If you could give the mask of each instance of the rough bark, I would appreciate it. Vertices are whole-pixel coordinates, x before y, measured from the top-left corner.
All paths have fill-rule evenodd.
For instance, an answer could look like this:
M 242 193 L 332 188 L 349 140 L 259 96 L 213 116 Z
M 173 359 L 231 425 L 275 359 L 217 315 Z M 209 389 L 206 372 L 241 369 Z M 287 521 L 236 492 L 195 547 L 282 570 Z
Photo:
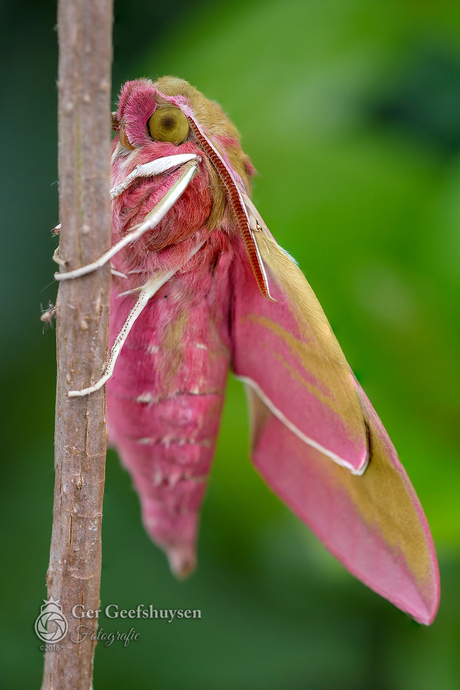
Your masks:
M 46 652 L 42 690 L 73 689 L 84 690 L 92 687 L 93 661 L 97 618 L 76 619 L 72 614 L 72 608 L 79 603 L 86 610 L 98 611 L 100 600 L 101 528 L 107 435 L 105 423 L 105 389 L 83 398 L 68 398 L 68 391 L 86 387 L 99 378 L 107 357 L 109 320 L 110 267 L 106 267 L 88 276 L 60 283 L 57 302 L 57 393 L 56 402 L 54 515 L 49 569 L 47 574 L 48 598 L 58 599 L 69 626 L 66 637 L 58 643 L 59 650 Z M 111 63 L 112 0 L 59 0 L 58 12 L 59 62 L 59 148 L 60 218 L 61 224 L 60 257 L 66 262 L 64 270 L 69 270 L 91 262 L 109 248 L 111 231 L 109 198 Z M 87 635 L 78 627 L 82 624 L 88 627 Z

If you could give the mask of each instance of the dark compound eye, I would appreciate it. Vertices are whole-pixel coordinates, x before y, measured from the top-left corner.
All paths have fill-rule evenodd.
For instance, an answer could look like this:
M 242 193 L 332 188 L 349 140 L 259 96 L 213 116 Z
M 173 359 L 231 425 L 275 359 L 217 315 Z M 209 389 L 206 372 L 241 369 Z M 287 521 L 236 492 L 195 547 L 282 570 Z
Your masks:
M 158 108 L 149 119 L 148 124 L 149 131 L 151 136 L 154 140 L 179 144 L 184 141 L 188 134 L 189 130 L 189 123 L 187 118 L 183 112 L 177 107 L 166 107 L 164 108 Z

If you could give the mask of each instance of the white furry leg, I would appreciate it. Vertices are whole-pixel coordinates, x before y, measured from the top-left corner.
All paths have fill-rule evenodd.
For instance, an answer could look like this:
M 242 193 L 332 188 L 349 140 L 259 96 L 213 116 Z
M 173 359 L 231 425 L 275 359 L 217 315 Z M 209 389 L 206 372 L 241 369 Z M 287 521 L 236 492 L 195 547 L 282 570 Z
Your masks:
M 179 179 L 172 186 L 161 200 L 147 215 L 143 222 L 126 235 L 116 244 L 98 259 L 90 264 L 71 271 L 55 273 L 54 278 L 59 281 L 77 278 L 99 269 L 124 247 L 140 238 L 144 233 L 156 227 L 185 190 L 192 179 L 198 168 L 198 164 L 195 160 L 191 160 L 183 165 L 183 172 Z M 61 265 L 62 259 L 58 260 Z
M 99 380 L 91 386 L 82 390 L 68 392 L 68 397 L 81 397 L 92 393 L 100 389 L 107 381 L 112 376 L 116 361 L 121 351 L 131 329 L 138 318 L 149 301 L 156 293 L 182 266 L 186 264 L 201 247 L 205 243 L 206 239 L 204 239 L 193 248 L 181 265 L 164 272 L 160 272 L 151 277 L 143 287 L 136 303 L 129 314 L 112 347 L 110 355 L 103 374 Z

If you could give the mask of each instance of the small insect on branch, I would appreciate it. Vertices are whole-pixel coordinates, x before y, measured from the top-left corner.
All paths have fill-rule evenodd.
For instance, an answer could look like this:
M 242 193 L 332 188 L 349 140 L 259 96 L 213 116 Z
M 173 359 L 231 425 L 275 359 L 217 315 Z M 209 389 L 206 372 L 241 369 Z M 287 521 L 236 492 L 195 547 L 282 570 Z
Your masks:
M 40 316 L 40 320 L 46 325 L 53 326 L 56 315 L 56 308 L 50 300 L 47 309 L 42 309 L 42 312 Z
M 81 610 L 98 610 L 100 601 L 101 527 L 107 433 L 105 423 L 105 391 L 101 389 L 91 396 L 70 400 L 67 391 L 89 386 L 100 377 L 108 351 L 110 270 L 109 264 L 89 275 L 60 283 L 56 306 L 57 330 L 57 397 L 56 401 L 54 514 L 49 568 L 47 573 L 48 599 L 58 600 L 68 624 L 67 634 L 53 645 L 53 622 L 47 624 L 49 637 L 42 690 L 87 689 L 92 688 L 92 674 L 97 618 L 78 620 L 71 613 L 77 603 Z M 72 270 L 92 262 L 109 249 L 111 232 L 109 183 L 110 163 L 110 132 L 112 0 L 59 0 L 58 12 L 59 62 L 59 135 L 60 271 Z

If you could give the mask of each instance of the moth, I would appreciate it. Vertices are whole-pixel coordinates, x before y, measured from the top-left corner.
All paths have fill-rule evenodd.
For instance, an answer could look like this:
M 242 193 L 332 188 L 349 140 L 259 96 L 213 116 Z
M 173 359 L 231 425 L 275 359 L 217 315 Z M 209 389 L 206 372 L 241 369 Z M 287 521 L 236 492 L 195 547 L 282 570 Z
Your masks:
M 112 147 L 112 201 L 113 241 L 111 249 L 95 263 L 71 272 L 58 272 L 57 279 L 77 278 L 111 260 L 113 277 L 111 307 L 111 354 L 102 379 L 82 391 L 70 391 L 69 396 L 86 395 L 107 383 L 107 418 L 109 434 L 139 493 L 144 525 L 151 538 L 166 551 L 172 570 L 181 577 L 194 569 L 199 516 L 214 452 L 229 368 L 246 385 L 252 426 L 251 459 L 266 483 L 319 538 L 329 551 L 356 577 L 424 625 L 433 622 L 439 602 L 439 572 L 432 537 L 420 502 L 381 422 L 351 370 L 320 305 L 297 263 L 278 245 L 250 199 L 250 182 L 255 170 L 240 144 L 238 131 L 220 107 L 178 77 L 163 77 L 154 83 L 146 78 L 124 84 L 112 125 L 116 132 Z

